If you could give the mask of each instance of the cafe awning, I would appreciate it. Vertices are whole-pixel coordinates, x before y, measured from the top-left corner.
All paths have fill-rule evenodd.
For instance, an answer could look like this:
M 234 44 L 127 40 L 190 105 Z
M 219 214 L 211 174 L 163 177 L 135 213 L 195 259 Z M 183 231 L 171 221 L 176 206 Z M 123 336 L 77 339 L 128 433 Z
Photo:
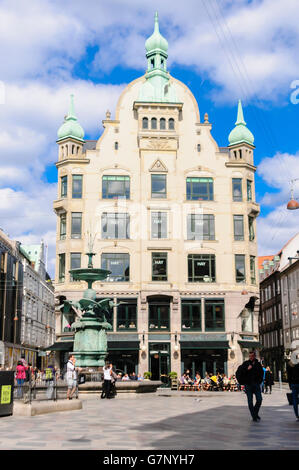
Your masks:
M 181 345 L 181 349 L 229 349 L 229 342 L 224 340 L 225 341 L 182 341 L 181 339 L 180 343 Z
M 140 346 L 140 341 L 108 341 L 108 353 L 109 351 L 118 350 L 138 350 L 140 349 L 139 344 Z
M 261 343 L 257 341 L 245 340 L 238 340 L 239 345 L 240 343 L 241 348 L 247 348 L 249 349 L 260 348 L 262 347 Z
M 73 349 L 73 341 L 60 341 L 55 343 L 49 347 L 45 348 L 46 351 L 72 351 Z

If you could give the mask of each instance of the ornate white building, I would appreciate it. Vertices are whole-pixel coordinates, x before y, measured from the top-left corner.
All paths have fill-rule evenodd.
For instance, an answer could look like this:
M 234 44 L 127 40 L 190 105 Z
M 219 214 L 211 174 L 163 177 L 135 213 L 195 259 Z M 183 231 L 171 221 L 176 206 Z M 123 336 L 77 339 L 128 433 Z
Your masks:
M 88 232 L 95 235 L 93 266 L 111 270 L 108 280 L 94 284 L 99 298 L 108 297 L 127 302 L 114 309 L 113 330 L 108 339 L 109 356 L 119 369 L 141 373 L 150 369 L 154 378 L 164 377 L 171 371 L 181 372 L 185 367 L 201 373 L 219 370 L 232 374 L 251 348 L 257 346 L 258 332 L 258 310 L 254 303 L 258 295 L 256 268 L 257 245 L 255 220 L 259 213 L 259 205 L 255 202 L 254 165 L 254 139 L 244 120 L 241 101 L 238 106 L 237 123 L 230 134 L 228 147 L 219 147 L 211 135 L 212 126 L 206 113 L 202 119 L 202 112 L 188 87 L 171 76 L 167 69 L 168 45 L 160 33 L 157 14 L 154 32 L 146 42 L 147 72 L 125 88 L 118 101 L 114 120 L 109 111 L 103 121 L 104 131 L 97 141 L 84 141 L 84 132 L 75 115 L 72 96 L 69 113 L 58 132 L 58 197 L 54 204 L 57 220 L 57 256 L 55 288 L 58 304 L 65 298 L 78 300 L 86 287 L 85 283 L 73 282 L 69 273 L 70 268 L 87 266 Z M 71 348 L 72 331 L 69 326 L 74 319 L 74 314 L 63 315 L 57 308 L 57 349 L 66 351 Z

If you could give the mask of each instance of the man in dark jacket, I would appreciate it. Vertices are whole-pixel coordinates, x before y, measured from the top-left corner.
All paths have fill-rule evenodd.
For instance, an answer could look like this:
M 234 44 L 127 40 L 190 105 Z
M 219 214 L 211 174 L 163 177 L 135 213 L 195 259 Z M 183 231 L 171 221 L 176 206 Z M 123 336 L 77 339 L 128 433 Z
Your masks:
M 299 420 L 298 409 L 298 405 L 299 383 L 299 364 L 295 364 L 291 361 L 290 360 L 287 366 L 287 370 L 288 380 L 289 386 L 292 392 L 293 404 L 295 415 L 297 419 L 298 422 Z
M 245 391 L 247 395 L 248 405 L 253 421 L 257 422 L 261 419 L 258 414 L 260 408 L 262 403 L 261 384 L 263 382 L 264 372 L 260 362 L 256 359 L 256 355 L 254 351 L 249 353 L 249 360 L 244 362 L 241 367 L 240 373 L 242 378 L 239 381 L 238 374 L 237 377 L 238 381 L 243 385 L 245 385 Z M 256 403 L 257 404 L 253 405 L 253 394 L 256 398 Z

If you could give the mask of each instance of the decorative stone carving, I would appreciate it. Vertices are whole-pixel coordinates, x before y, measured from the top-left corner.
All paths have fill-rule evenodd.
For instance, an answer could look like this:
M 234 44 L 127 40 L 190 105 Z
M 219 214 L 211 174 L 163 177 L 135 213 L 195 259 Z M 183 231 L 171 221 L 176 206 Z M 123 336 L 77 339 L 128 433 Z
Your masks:
M 152 172 L 168 172 L 168 171 L 167 167 L 164 164 L 160 159 L 157 159 L 152 166 L 149 171 Z

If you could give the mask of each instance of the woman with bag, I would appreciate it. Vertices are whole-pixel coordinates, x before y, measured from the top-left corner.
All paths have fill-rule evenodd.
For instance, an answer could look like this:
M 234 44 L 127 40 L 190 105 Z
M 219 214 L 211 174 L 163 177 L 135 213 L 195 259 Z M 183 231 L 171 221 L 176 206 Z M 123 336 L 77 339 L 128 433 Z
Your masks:
M 265 394 L 267 394 L 269 387 L 269 392 L 271 395 L 272 389 L 273 384 L 274 386 L 274 380 L 272 370 L 271 372 L 269 365 L 266 369 L 265 378 Z
M 26 377 L 26 367 L 24 366 L 22 360 L 18 361 L 16 369 L 16 379 L 18 387 L 17 390 L 17 396 L 18 398 L 22 398 L 23 394 L 23 387 Z

